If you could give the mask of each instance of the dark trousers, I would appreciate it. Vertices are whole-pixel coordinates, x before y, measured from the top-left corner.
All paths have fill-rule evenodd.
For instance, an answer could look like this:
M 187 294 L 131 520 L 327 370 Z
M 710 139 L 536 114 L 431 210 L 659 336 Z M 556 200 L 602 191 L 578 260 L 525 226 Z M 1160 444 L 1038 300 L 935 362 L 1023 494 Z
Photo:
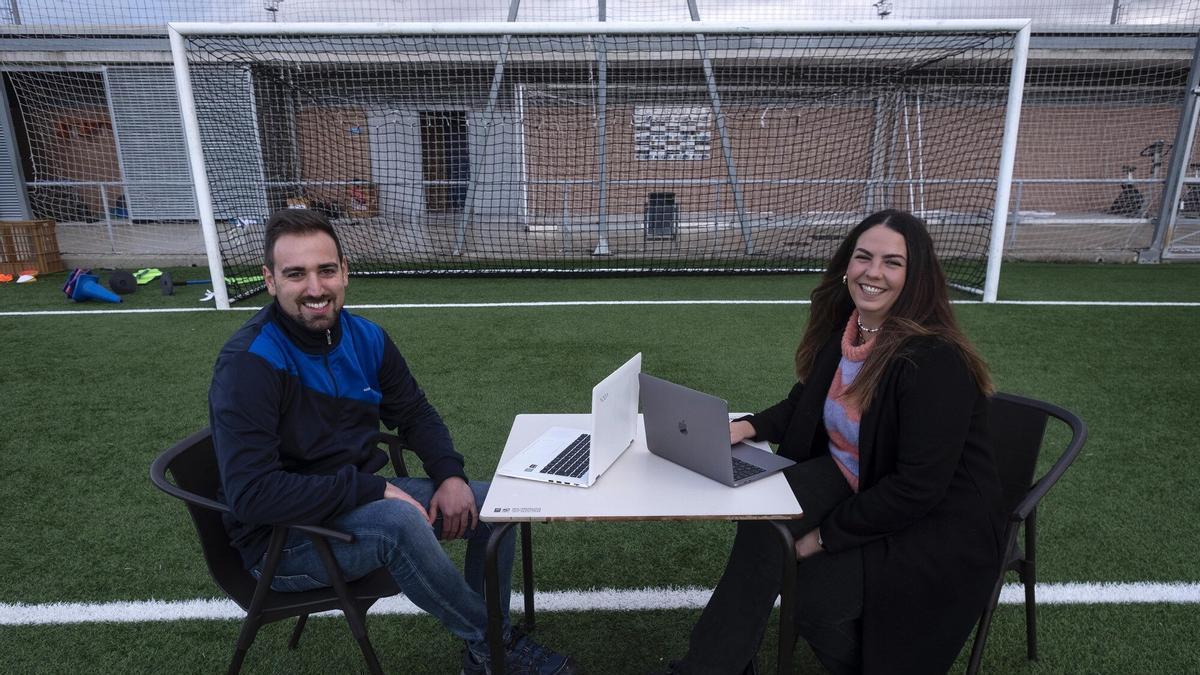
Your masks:
M 763 521 L 743 521 L 738 523 L 733 547 L 726 567 L 690 638 L 688 654 L 678 666 L 683 673 L 722 675 L 742 673 L 757 653 L 780 590 L 784 551 L 775 527 Z M 860 548 L 838 553 L 820 553 L 796 564 L 796 633 L 807 641 L 822 664 L 833 673 L 856 673 L 861 671 L 861 618 L 863 603 L 863 565 Z M 823 455 L 786 470 L 788 480 L 799 497 L 806 517 L 792 523 L 791 530 L 796 539 L 817 526 L 836 505 L 852 494 L 830 456 Z

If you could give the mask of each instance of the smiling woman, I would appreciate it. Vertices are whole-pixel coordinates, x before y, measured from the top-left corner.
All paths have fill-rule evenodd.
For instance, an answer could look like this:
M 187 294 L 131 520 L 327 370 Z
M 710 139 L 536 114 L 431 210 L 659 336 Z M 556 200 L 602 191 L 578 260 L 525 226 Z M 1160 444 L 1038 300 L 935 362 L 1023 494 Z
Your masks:
M 986 417 L 991 384 L 986 366 L 959 329 L 949 303 L 946 281 L 924 223 L 909 213 L 889 210 L 870 215 L 847 234 L 813 293 L 810 318 L 796 356 L 797 382 L 783 402 L 729 425 L 732 443 L 751 438 L 779 444 L 779 454 L 798 462 L 784 472 L 806 516 L 793 527 L 797 568 L 796 627 L 831 672 L 944 673 L 952 664 L 982 608 L 1000 567 L 1000 487 L 989 444 Z M 672 665 L 675 672 L 743 672 L 759 645 L 779 587 L 780 552 L 770 525 L 740 522 L 727 567 L 692 634 L 686 658 Z
M 858 238 L 851 260 L 843 277 L 858 313 L 857 324 L 859 329 L 869 334 L 873 334 L 879 331 L 897 297 L 903 288 L 906 274 L 907 247 L 903 235 L 880 223 L 867 230 Z M 864 320 L 872 327 L 864 326 Z

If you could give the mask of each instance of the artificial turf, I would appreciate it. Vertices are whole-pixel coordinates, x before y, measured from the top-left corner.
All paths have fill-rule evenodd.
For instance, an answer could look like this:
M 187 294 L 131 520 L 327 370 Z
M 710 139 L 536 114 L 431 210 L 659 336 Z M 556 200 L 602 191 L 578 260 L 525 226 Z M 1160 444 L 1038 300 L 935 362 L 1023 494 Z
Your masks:
M 249 316 L 245 311 L 115 315 L 112 305 L 86 304 L 87 315 L 0 315 L 6 400 L 0 411 L 0 521 L 0 603 L 94 602 L 214 597 L 183 507 L 151 488 L 146 468 L 160 450 L 206 423 L 206 393 L 213 359 L 225 338 Z M 1092 429 L 1085 451 L 1041 507 L 1039 576 L 1042 581 L 1200 581 L 1195 516 L 1200 510 L 1193 411 L 1199 398 L 1194 337 L 1200 330 L 1200 309 L 1193 307 L 1120 307 L 963 304 L 955 311 L 990 364 L 999 389 L 1056 402 L 1080 414 Z M 473 477 L 490 475 L 516 413 L 586 411 L 590 385 L 638 350 L 646 371 L 724 396 L 734 409 L 755 410 L 780 399 L 791 384 L 790 362 L 807 306 L 738 304 L 362 309 L 391 333 L 434 404 L 443 413 Z M 1195 672 L 1197 617 L 1194 605 L 1043 607 L 1043 662 L 1025 664 L 1017 609 L 1003 609 L 987 654 L 993 672 Z M 728 550 L 730 526 L 717 523 L 647 523 L 629 525 L 557 524 L 534 527 L 540 589 L 712 585 Z M 235 631 L 231 622 L 187 621 L 159 624 L 0 627 L 0 653 L 10 671 L 213 671 L 222 668 Z M 805 299 L 816 276 L 612 278 L 608 279 L 352 279 L 348 301 L 359 304 L 457 302 L 701 299 Z M 679 650 L 694 612 L 546 614 L 541 629 L 580 656 L 591 672 L 647 672 Z M 1200 301 L 1200 266 L 1084 266 L 1025 264 L 1005 268 L 1001 299 Z M 425 618 L 380 617 L 371 622 L 386 667 L 399 672 L 452 671 L 458 649 Z M 285 637 L 264 635 L 250 662 L 253 671 L 326 672 L 359 668 L 355 647 L 338 622 L 319 621 L 306 648 L 293 655 L 280 648 Z M 0 285 L 0 311 L 72 308 L 48 277 L 32 285 Z M 123 308 L 191 307 L 194 299 L 145 291 L 129 296 Z

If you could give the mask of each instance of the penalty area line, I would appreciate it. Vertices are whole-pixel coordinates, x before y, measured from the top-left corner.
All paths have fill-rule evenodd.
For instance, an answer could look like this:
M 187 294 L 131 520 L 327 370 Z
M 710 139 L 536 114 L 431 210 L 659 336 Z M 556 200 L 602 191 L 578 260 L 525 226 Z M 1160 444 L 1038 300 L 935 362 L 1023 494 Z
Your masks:
M 244 617 L 244 611 L 230 600 L 210 599 L 195 599 L 180 601 L 164 601 L 158 600 L 91 603 L 0 604 L 0 625 L 24 626 L 87 623 L 123 623 L 192 620 L 232 620 Z M 697 587 L 668 588 L 602 589 L 537 592 L 534 604 L 539 612 L 694 610 L 703 608 L 711 595 L 711 590 Z M 1045 605 L 1176 604 L 1200 604 L 1200 583 L 1159 583 L 1143 582 L 1121 583 L 1068 583 L 1037 584 L 1037 603 Z M 375 615 L 414 615 L 423 612 L 404 596 L 393 596 L 379 601 L 369 612 Z M 1000 604 L 1020 604 L 1024 603 L 1023 586 L 1009 583 L 1003 588 Z M 521 611 L 524 603 L 518 596 L 512 599 L 512 611 Z

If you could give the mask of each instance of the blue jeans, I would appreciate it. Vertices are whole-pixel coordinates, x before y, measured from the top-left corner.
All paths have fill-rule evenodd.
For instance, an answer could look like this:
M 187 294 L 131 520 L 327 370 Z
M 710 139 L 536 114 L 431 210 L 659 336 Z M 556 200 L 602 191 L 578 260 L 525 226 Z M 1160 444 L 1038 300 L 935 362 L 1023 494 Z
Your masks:
M 450 632 L 466 641 L 472 652 L 481 658 L 488 655 L 486 641 L 487 615 L 484 597 L 484 568 L 487 542 L 493 527 L 482 521 L 464 534 L 467 544 L 464 573 L 459 573 L 438 541 L 443 519 L 439 516 L 432 527 L 411 504 L 398 500 L 382 499 L 359 507 L 325 524 L 331 528 L 354 535 L 353 543 L 330 541 L 331 549 L 347 580 L 359 578 L 380 567 L 387 567 L 401 590 L 413 603 L 439 620 Z M 272 587 L 275 591 L 296 592 L 330 585 L 324 566 L 308 535 L 292 530 L 285 545 Z M 505 636 L 509 633 L 508 617 L 514 545 L 511 533 L 504 540 L 498 553 L 500 596 Z M 428 509 L 435 489 L 429 479 L 404 477 L 387 479 Z M 478 510 L 484 502 L 489 482 L 470 483 Z M 261 562 L 252 570 L 256 578 L 261 572 Z

